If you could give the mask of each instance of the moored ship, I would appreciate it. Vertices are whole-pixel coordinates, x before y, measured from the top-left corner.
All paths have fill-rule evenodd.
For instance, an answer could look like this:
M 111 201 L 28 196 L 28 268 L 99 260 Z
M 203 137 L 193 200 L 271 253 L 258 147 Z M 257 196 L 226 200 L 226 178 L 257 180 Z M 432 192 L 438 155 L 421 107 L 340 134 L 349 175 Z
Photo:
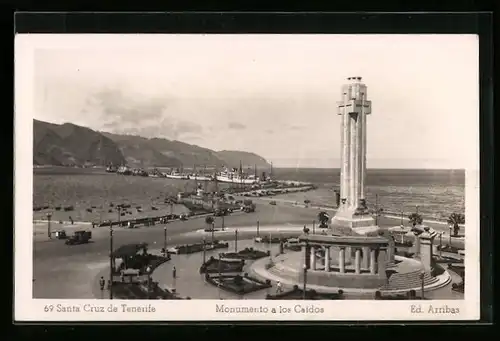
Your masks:
M 231 171 L 226 168 L 221 172 L 216 175 L 217 181 L 228 183 L 243 184 L 255 184 L 259 182 L 259 177 L 252 175 L 246 175 L 242 172 L 240 166 L 240 170 L 233 168 Z
M 189 175 L 182 173 L 181 173 L 177 171 L 173 171 L 171 172 L 166 174 L 166 177 L 170 179 L 188 180 L 189 180 Z
M 190 174 L 189 177 L 190 180 L 203 181 L 213 181 L 213 177 L 208 175 L 192 174 Z

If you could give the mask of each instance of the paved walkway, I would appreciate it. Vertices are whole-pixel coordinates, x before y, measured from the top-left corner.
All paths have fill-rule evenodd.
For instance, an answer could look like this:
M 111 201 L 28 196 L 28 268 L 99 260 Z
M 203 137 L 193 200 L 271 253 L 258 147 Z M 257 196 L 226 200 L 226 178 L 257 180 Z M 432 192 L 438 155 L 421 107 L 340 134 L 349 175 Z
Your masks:
M 106 237 L 109 233 L 108 228 L 96 228 L 91 231 L 97 238 L 93 244 L 76 246 L 73 248 L 65 246 L 63 241 L 49 240 L 45 243 L 34 243 L 34 249 L 39 248 L 47 254 L 43 259 L 34 259 L 34 276 L 37 285 L 34 285 L 34 298 L 90 298 L 96 296 L 95 290 L 98 286 L 98 273 L 106 274 L 108 265 L 107 255 L 107 239 L 96 236 L 102 234 Z M 148 236 L 144 241 L 149 242 L 152 247 L 156 241 L 162 245 L 163 227 L 148 228 L 131 230 L 125 229 L 116 234 L 117 243 L 133 242 Z M 169 225 L 169 246 L 195 242 L 204 235 L 208 236 L 212 233 L 201 233 L 196 230 L 187 233 L 182 231 L 189 227 L 180 222 Z M 245 243 L 249 243 L 256 248 L 265 249 L 269 244 L 253 244 L 252 238 L 256 236 L 256 226 L 237 227 L 241 239 L 238 243 L 240 249 L 244 247 Z M 270 232 L 283 233 L 289 235 L 302 233 L 303 225 L 285 224 L 281 225 L 260 226 L 260 232 Z M 164 277 L 166 284 L 171 285 L 168 281 L 171 275 L 169 265 L 187 261 L 173 255 L 173 261 L 165 263 L 164 270 L 158 269 L 154 276 Z M 178 290 L 180 295 L 198 298 L 196 292 L 205 293 L 208 289 L 204 287 L 194 287 L 184 294 L 183 290 Z M 234 228 L 229 227 L 227 231 L 214 235 L 220 239 L 234 239 Z M 201 253 L 192 254 L 193 260 L 198 256 L 198 261 L 201 265 Z M 193 271 L 193 276 L 198 276 L 197 265 L 188 271 Z M 261 292 L 256 292 L 254 298 L 261 298 L 266 295 Z M 186 269 L 181 271 L 181 266 L 177 266 L 178 275 L 184 277 L 183 273 Z M 65 227 L 65 231 L 71 228 L 78 229 L 82 226 Z M 52 250 L 58 249 L 49 255 L 45 249 Z M 40 238 L 46 238 L 46 235 L 40 234 Z M 181 282 L 176 282 L 178 288 Z M 183 284 L 183 289 L 189 287 Z M 252 295 L 244 297 L 251 299 Z M 196 279 L 189 277 L 190 281 Z M 210 298 L 214 297 L 212 292 Z M 270 247 L 277 247 L 275 244 Z M 42 230 L 47 228 L 42 226 Z M 38 254 L 34 252 L 34 257 Z M 203 280 L 199 282 L 205 284 Z M 99 290 L 98 295 L 102 294 Z M 89 229 L 87 225 L 85 229 Z

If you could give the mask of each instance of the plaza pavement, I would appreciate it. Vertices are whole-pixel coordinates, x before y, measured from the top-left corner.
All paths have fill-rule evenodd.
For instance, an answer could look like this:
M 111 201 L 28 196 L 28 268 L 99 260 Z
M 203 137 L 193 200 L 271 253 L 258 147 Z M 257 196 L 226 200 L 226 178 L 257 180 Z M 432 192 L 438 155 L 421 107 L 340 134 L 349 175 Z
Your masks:
M 99 269 L 106 267 L 109 250 L 109 228 L 101 227 L 92 228 L 87 226 L 92 232 L 92 241 L 87 244 L 69 246 L 64 244 L 64 240 L 49 240 L 43 234 L 43 226 L 36 224 L 35 230 L 39 229 L 40 233 L 34 236 L 33 245 L 33 292 L 35 298 L 88 298 L 93 297 L 92 280 L 99 273 Z M 239 238 L 244 239 L 256 236 L 256 221 L 260 220 L 260 232 L 269 231 L 265 226 L 279 227 L 283 233 L 295 232 L 300 233 L 304 223 L 311 227 L 313 220 L 317 219 L 318 209 L 283 206 L 278 206 L 258 204 L 256 213 L 244 214 L 225 217 L 225 225 L 229 230 L 225 239 L 234 239 L 234 227 L 239 229 Z M 113 235 L 114 249 L 124 244 L 144 242 L 150 244 L 151 249 L 163 247 L 164 237 L 164 226 L 167 226 L 167 240 L 168 246 L 190 243 L 201 242 L 203 237 L 209 238 L 211 233 L 196 232 L 206 227 L 204 219 L 191 219 L 187 221 L 176 221 L 163 225 L 159 225 L 134 229 L 118 228 L 114 229 Z M 394 220 L 380 217 L 379 222 L 381 226 L 392 226 L 397 225 Z M 70 228 L 81 229 L 82 225 L 63 227 L 68 233 Z M 216 227 L 220 227 L 221 219 L 216 217 Z M 451 244 L 459 246 L 453 238 Z M 442 243 L 446 245 L 448 241 L 447 237 Z

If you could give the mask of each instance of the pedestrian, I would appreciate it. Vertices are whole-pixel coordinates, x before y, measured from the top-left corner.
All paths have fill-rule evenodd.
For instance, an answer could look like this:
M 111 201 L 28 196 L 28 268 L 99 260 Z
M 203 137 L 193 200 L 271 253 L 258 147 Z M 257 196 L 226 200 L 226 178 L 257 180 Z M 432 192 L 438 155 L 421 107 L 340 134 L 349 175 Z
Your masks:
M 280 281 L 277 281 L 276 288 L 276 293 L 279 294 L 277 293 L 282 293 L 283 289 L 282 290 L 282 285 Z
M 101 276 L 100 281 L 99 279 L 100 289 L 103 290 L 104 290 L 105 285 L 105 281 L 104 277 Z
M 74 223 L 73 218 L 70 216 L 69 217 L 71 224 L 72 226 Z
M 109 279 L 107 282 L 107 289 L 110 290 L 111 286 L 111 282 Z
M 177 277 L 176 274 L 176 267 L 174 266 L 172 271 L 172 275 L 174 279 Z
M 122 269 L 121 274 L 120 278 L 121 276 L 121 281 L 122 283 L 126 281 L 125 280 L 124 272 Z

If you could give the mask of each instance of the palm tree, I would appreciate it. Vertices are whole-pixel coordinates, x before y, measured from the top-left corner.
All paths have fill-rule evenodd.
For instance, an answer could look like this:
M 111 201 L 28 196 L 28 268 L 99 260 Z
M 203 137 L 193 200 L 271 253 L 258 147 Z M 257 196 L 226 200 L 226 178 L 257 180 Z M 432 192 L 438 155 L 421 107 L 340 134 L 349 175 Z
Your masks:
M 214 218 L 211 216 L 207 216 L 205 219 L 205 223 L 211 227 L 214 222 Z
M 420 225 L 423 223 L 423 219 L 421 215 L 417 213 L 411 213 L 408 217 L 409 221 L 413 226 L 414 228 L 416 225 Z
M 320 228 L 326 228 L 328 227 L 328 223 L 330 218 L 328 214 L 326 212 L 322 211 L 318 213 L 318 220 L 320 224 Z
M 453 232 L 454 236 L 457 236 L 459 232 L 460 228 L 459 224 L 464 224 L 465 222 L 465 215 L 460 213 L 452 213 L 448 218 L 447 223 L 451 225 L 453 225 Z
M 214 223 L 214 218 L 211 216 L 207 216 L 205 219 L 205 223 L 208 225 L 211 232 L 211 236 L 212 244 L 214 241 L 214 234 L 215 230 L 213 225 Z

